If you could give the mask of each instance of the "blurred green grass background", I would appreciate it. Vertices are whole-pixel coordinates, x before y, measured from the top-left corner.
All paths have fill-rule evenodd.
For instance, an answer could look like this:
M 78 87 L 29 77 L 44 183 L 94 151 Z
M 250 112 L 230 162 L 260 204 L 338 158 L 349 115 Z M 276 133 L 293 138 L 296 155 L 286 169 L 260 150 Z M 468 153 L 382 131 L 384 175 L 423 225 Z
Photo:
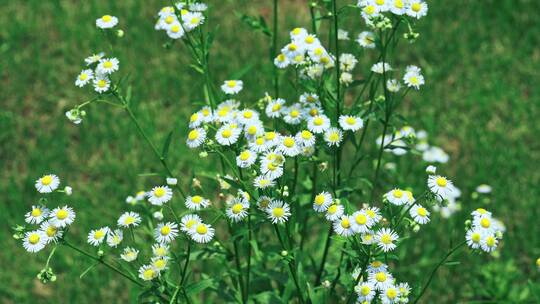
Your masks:
M 1 244 L 0 303 L 64 303 L 121 302 L 133 299 L 134 293 L 126 283 L 104 270 L 91 272 L 82 279 L 78 276 L 89 263 L 72 254 L 57 254 L 52 265 L 59 277 L 55 284 L 43 285 L 34 278 L 45 262 L 46 254 L 30 255 L 11 236 L 10 226 L 22 221 L 23 215 L 38 198 L 32 185 L 37 177 L 48 172 L 56 173 L 75 190 L 70 202 L 78 212 L 77 223 L 70 232 L 83 240 L 88 228 L 111 223 L 124 208 L 124 197 L 149 185 L 137 173 L 159 170 L 158 165 L 123 112 L 106 107 L 91 107 L 82 126 L 75 127 L 64 118 L 64 111 L 88 98 L 88 94 L 72 85 L 85 56 L 107 48 L 94 25 L 94 19 L 106 13 L 118 16 L 126 35 L 116 46 L 122 73 L 130 73 L 136 111 L 156 142 L 161 142 L 172 127 L 175 133 L 170 156 L 177 172 L 188 172 L 188 164 L 197 154 L 187 151 L 183 142 L 189 112 L 202 101 L 200 77 L 189 67 L 190 58 L 186 49 L 176 46 L 169 50 L 160 47 L 166 40 L 163 33 L 153 31 L 154 14 L 169 1 L 58 1 L 3 1 L 0 22 L 0 145 L 0 156 L 2 204 L 0 238 Z M 408 245 L 408 253 L 400 263 L 403 272 L 397 274 L 412 282 L 442 256 L 451 236 L 458 234 L 471 209 L 483 206 L 493 211 L 508 227 L 499 258 L 461 253 L 462 264 L 441 269 L 424 303 L 486 302 L 534 302 L 530 281 L 538 286 L 539 275 L 534 263 L 540 255 L 539 219 L 540 175 L 540 85 L 540 2 L 523 0 L 430 1 L 429 15 L 419 23 L 420 41 L 399 50 L 400 63 L 418 63 L 426 72 L 427 86 L 418 94 L 413 94 L 406 102 L 404 110 L 411 126 L 429 131 L 431 143 L 441 146 L 451 155 L 451 161 L 442 168 L 463 191 L 463 210 L 448 221 L 438 220 L 422 231 L 417 241 Z M 269 42 L 262 34 L 249 32 L 234 12 L 271 17 L 271 1 L 243 1 L 212 2 L 211 28 L 219 25 L 211 61 L 216 84 L 247 65 L 254 65 L 245 79 L 244 100 L 253 102 L 272 89 L 267 61 Z M 285 42 L 287 31 L 295 26 L 310 27 L 306 1 L 281 1 L 280 44 Z M 489 203 L 471 199 L 471 192 L 482 182 L 494 187 Z M 360 21 L 353 21 L 347 29 L 353 37 L 366 28 Z M 407 156 L 406 160 L 418 162 L 415 178 L 421 183 L 423 167 L 417 158 Z M 364 58 L 359 69 L 365 71 L 373 58 Z

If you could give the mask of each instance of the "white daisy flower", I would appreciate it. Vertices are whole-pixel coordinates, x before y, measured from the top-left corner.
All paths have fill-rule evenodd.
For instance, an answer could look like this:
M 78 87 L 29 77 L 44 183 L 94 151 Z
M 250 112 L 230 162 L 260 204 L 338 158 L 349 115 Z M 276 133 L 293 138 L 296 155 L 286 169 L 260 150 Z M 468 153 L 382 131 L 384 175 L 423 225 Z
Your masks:
M 94 246 L 98 246 L 103 243 L 109 232 L 109 228 L 107 227 L 103 227 L 98 229 L 90 231 L 87 238 L 88 243 Z
M 284 112 L 283 120 L 287 123 L 290 124 L 297 124 L 301 123 L 304 118 L 302 107 L 302 105 L 298 103 L 296 103 L 283 110 Z
M 260 172 L 268 179 L 274 180 L 282 176 L 283 174 L 283 169 L 282 165 L 270 160 L 264 159 L 261 162 Z
M 352 54 L 346 53 L 342 53 L 339 58 L 340 60 L 340 70 L 345 72 L 349 72 L 352 71 L 358 62 L 357 58 Z
M 97 66 L 96 71 L 98 74 L 107 75 L 119 70 L 119 60 L 116 58 L 104 58 L 99 61 L 99 62 Z
M 169 256 L 170 251 L 169 250 L 169 246 L 165 243 L 157 243 L 153 245 L 152 246 L 152 255 L 160 257 Z
M 190 214 L 183 216 L 181 219 L 181 224 L 180 229 L 185 232 L 188 233 L 192 233 L 196 227 L 199 223 L 202 223 L 202 220 L 198 215 L 194 214 Z
M 320 134 L 323 133 L 330 128 L 330 120 L 326 115 L 322 114 L 321 115 L 317 115 L 313 117 L 310 117 L 307 122 L 307 126 L 308 130 L 316 134 Z
M 300 153 L 300 150 L 298 145 L 294 137 L 292 136 L 282 136 L 280 145 L 276 149 L 281 152 L 285 155 L 290 157 L 294 157 Z
M 224 93 L 232 95 L 235 94 L 239 93 L 243 88 L 243 81 L 239 80 L 227 80 L 222 84 L 221 88 Z
M 393 69 L 388 63 L 378 62 L 372 66 L 371 71 L 378 74 L 382 74 L 393 70 Z
M 316 142 L 316 138 L 314 134 L 311 132 L 307 130 L 303 130 L 299 132 L 298 132 L 295 137 L 295 141 L 301 146 L 305 147 L 309 147 L 314 146 Z
M 371 4 L 367 4 L 363 7 L 362 8 L 361 15 L 368 25 L 373 24 L 371 20 L 371 19 L 376 17 L 379 16 L 379 12 L 376 5 Z
M 386 84 L 388 91 L 393 92 L 391 93 L 395 93 L 397 92 L 401 89 L 401 85 L 399 81 L 395 79 L 389 79 Z
M 352 214 L 351 219 L 352 229 L 357 233 L 366 233 L 370 231 L 371 226 L 373 222 L 372 221 L 366 213 L 366 212 L 362 210 L 360 211 L 356 211 L 356 212 Z
M 172 222 L 168 222 L 166 223 L 159 223 L 155 229 L 154 232 L 155 239 L 160 243 L 169 243 L 173 241 L 176 237 L 178 234 L 178 226 L 176 223 Z
M 25 235 L 23 239 L 23 247 L 24 247 L 26 251 L 34 253 L 39 251 L 43 249 L 45 246 L 47 242 L 47 238 L 42 230 L 34 230 L 34 231 L 30 231 L 25 233 Z
M 189 10 L 192 11 L 198 12 L 202 12 L 207 10 L 207 5 L 204 3 L 199 2 L 196 2 L 189 4 Z
M 367 245 L 371 245 L 376 243 L 376 241 L 375 234 L 371 231 L 367 231 L 369 232 L 363 233 L 361 235 L 362 244 Z
M 378 260 L 374 260 L 368 265 L 367 272 L 370 273 L 384 272 L 388 272 L 388 265 L 385 264 Z
M 389 7 L 391 12 L 396 15 L 402 15 L 406 13 L 407 5 L 408 4 L 407 0 L 392 0 L 391 2 L 390 0 Z
M 408 283 L 404 282 L 403 283 L 399 283 L 396 287 L 397 288 L 399 293 L 399 297 L 403 298 L 404 302 L 406 302 L 409 300 L 407 299 L 410 293 L 411 289 Z
M 75 219 L 76 215 L 72 208 L 67 206 L 59 207 L 58 207 L 54 209 L 49 213 L 49 217 L 52 225 L 56 227 L 62 228 L 72 224 Z
M 281 141 L 281 136 L 278 132 L 274 131 L 267 131 L 269 132 L 265 132 L 264 138 L 265 142 L 265 146 L 266 145 L 268 149 L 272 148 L 278 145 Z
M 111 247 L 115 248 L 122 242 L 123 238 L 123 231 L 118 229 L 113 231 L 111 230 L 110 229 L 107 235 L 107 244 Z
M 492 189 L 492 187 L 486 184 L 482 184 L 478 186 L 477 186 L 475 190 L 479 193 L 482 194 L 486 194 L 491 193 Z
M 270 197 L 266 196 L 260 196 L 258 200 L 257 201 L 257 207 L 262 211 L 266 211 L 272 201 L 272 200 Z
M 389 285 L 385 289 L 381 291 L 380 298 L 382 303 L 385 304 L 390 304 L 399 303 L 400 298 L 399 297 L 399 292 L 397 288 L 393 285 Z
M 185 204 L 188 209 L 193 210 L 200 210 L 209 206 L 211 202 L 207 199 L 203 197 L 198 195 L 193 195 L 195 196 L 188 196 L 186 199 Z
M 216 141 L 221 145 L 228 146 L 233 144 L 237 142 L 241 131 L 236 125 L 232 124 L 228 124 L 221 127 L 220 127 L 216 133 Z
M 173 195 L 173 192 L 171 188 L 165 185 L 163 186 L 156 186 L 147 194 L 148 196 L 148 201 L 153 205 L 161 206 L 162 205 L 167 202 L 171 200 Z
M 49 216 L 49 210 L 44 206 L 34 206 L 33 204 L 31 211 L 27 212 L 25 216 L 25 221 L 30 224 L 40 224 L 43 220 Z
M 151 260 L 150 264 L 156 271 L 160 272 L 168 268 L 168 263 L 169 257 L 163 256 L 154 256 L 156 257 L 152 257 Z
M 429 147 L 423 151 L 422 156 L 423 160 L 429 163 L 446 163 L 448 162 L 450 157 L 449 156 L 444 150 L 440 148 L 435 146 L 430 146 L 432 147 Z
M 264 136 L 260 136 L 251 141 L 249 141 L 248 146 L 249 149 L 257 153 L 260 153 L 268 151 L 270 147 L 268 146 Z
M 172 14 L 168 14 L 168 15 L 161 17 L 156 24 L 155 27 L 156 30 L 168 30 L 174 24 L 178 22 L 176 15 Z
M 189 148 L 196 148 L 203 144 L 206 138 L 207 134 L 205 129 L 201 128 L 196 128 L 192 130 L 191 129 L 186 140 L 186 144 L 187 144 Z
M 307 92 L 300 95 L 299 100 L 303 105 L 319 105 L 320 103 L 319 97 L 317 94 L 313 93 L 307 93 Z
M 340 83 L 346 86 L 350 85 L 354 80 L 352 74 L 348 72 L 343 72 L 340 77 Z
M 378 247 L 382 249 L 384 252 L 388 252 L 393 250 L 398 246 L 394 243 L 398 240 L 399 236 L 395 232 L 390 229 L 386 228 L 383 228 L 376 233 L 376 238 Z
M 284 108 L 285 102 L 285 100 L 281 98 L 276 98 L 278 99 L 271 100 L 267 105 L 265 109 L 265 111 L 266 115 L 270 118 L 276 118 L 280 117 Z
M 285 223 L 291 215 L 290 210 L 289 204 L 279 200 L 273 200 L 269 205 L 266 211 L 268 217 L 274 225 L 275 224 Z
M 389 202 L 394 205 L 399 206 L 406 204 L 408 202 L 408 198 L 406 194 L 403 190 L 396 188 L 386 193 L 383 197 Z
M 241 221 L 248 216 L 249 204 L 246 200 L 234 198 L 231 202 L 229 202 L 226 210 L 226 214 L 233 222 L 237 222 Z
M 331 127 L 324 134 L 324 139 L 327 143 L 329 147 L 334 146 L 338 147 L 343 139 L 343 135 L 341 130 L 337 128 Z
M 82 71 L 79 74 L 76 79 L 75 84 L 78 87 L 83 87 L 90 82 L 93 78 L 94 73 L 93 72 L 91 69 L 86 69 Z
M 430 187 L 431 192 L 439 196 L 443 199 L 448 199 L 448 198 L 453 196 L 454 188 L 452 181 L 442 176 L 438 175 L 432 175 L 428 177 L 428 182 L 427 182 L 429 189 Z
M 286 68 L 291 63 L 289 59 L 285 54 L 281 53 L 279 54 L 278 54 L 274 60 L 274 65 L 281 69 Z
M 315 196 L 313 205 L 313 209 L 317 212 L 325 212 L 332 203 L 333 199 L 332 200 L 332 196 L 329 192 L 323 191 Z
M 124 212 L 119 218 L 117 222 L 118 226 L 125 228 L 133 227 L 137 227 L 141 222 L 141 218 L 139 214 L 134 212 Z
M 363 126 L 363 121 L 361 118 L 354 116 L 347 115 L 343 115 L 339 117 L 339 123 L 342 129 L 345 130 L 356 131 L 362 128 Z
M 349 36 L 349 32 L 345 30 L 341 29 L 338 29 L 338 40 L 350 40 Z
M 166 180 L 167 185 L 172 186 L 173 186 L 177 185 L 178 181 L 178 179 L 177 178 L 167 177 Z
M 84 60 L 87 65 L 90 65 L 97 62 L 103 58 L 105 54 L 102 51 L 101 53 L 95 54 L 92 55 L 88 57 Z
M 374 299 L 376 291 L 374 284 L 370 282 L 359 282 L 357 286 L 355 286 L 355 290 L 358 296 L 358 300 L 357 303 L 362 303 L 366 302 L 369 303 Z
M 40 229 L 44 234 L 46 239 L 46 243 L 55 242 L 57 242 L 63 235 L 63 231 L 59 228 L 55 226 L 49 221 L 45 221 L 40 225 Z
M 420 69 L 418 67 L 414 66 L 408 66 L 405 74 L 403 78 L 404 83 L 409 87 L 410 87 L 414 88 L 418 90 L 421 86 L 425 84 L 425 81 Z
M 255 178 L 253 183 L 255 187 L 259 189 L 263 189 L 270 188 L 275 186 L 275 180 L 267 177 L 266 175 L 260 175 L 256 177 Z
M 139 274 L 139 278 L 140 278 L 145 281 L 150 281 L 158 277 L 159 273 L 153 266 L 149 265 L 144 265 L 140 267 L 138 272 Z
M 350 216 L 343 215 L 341 218 L 333 222 L 333 228 L 336 233 L 337 234 L 341 236 L 347 237 L 353 235 L 355 232 L 352 227 L 352 223 L 353 221 Z
M 473 249 L 477 249 L 481 247 L 481 242 L 485 233 L 478 229 L 471 229 L 467 231 L 466 236 L 466 241 L 468 246 Z
M 108 15 L 104 15 L 100 18 L 96 19 L 96 25 L 98 28 L 105 29 L 109 29 L 115 27 L 118 23 L 118 18 L 114 16 Z
M 356 40 L 361 47 L 372 49 L 375 48 L 375 34 L 372 32 L 368 31 L 364 31 L 359 34 L 357 40 Z
M 298 28 L 294 28 L 290 33 L 290 36 L 291 40 L 302 40 L 308 35 L 308 31 L 304 28 L 302 28 L 296 27 Z
M 264 134 L 264 127 L 262 121 L 258 120 L 253 120 L 255 121 L 249 122 L 247 123 L 244 128 L 244 132 L 245 136 L 248 140 L 252 140 Z
M 202 13 L 198 12 L 190 12 L 182 16 L 183 23 L 186 30 L 190 31 L 194 29 L 200 25 L 204 23 L 205 19 L 204 15 Z
M 120 254 L 121 259 L 122 259 L 127 262 L 131 262 L 137 259 L 139 252 L 140 251 L 130 247 L 126 247 L 123 251 L 121 255 Z
M 411 0 L 409 3 L 408 8 L 407 6 L 406 14 L 412 17 L 419 19 L 427 15 L 428 7 L 427 3 L 422 0 Z
M 292 41 L 289 43 L 281 49 L 281 53 L 283 53 L 290 61 L 294 62 L 294 58 L 297 56 L 301 56 L 305 53 L 305 49 L 302 44 L 299 43 L 295 41 Z
M 56 175 L 52 174 L 47 174 L 49 175 L 45 175 L 40 178 L 35 182 L 35 186 L 38 192 L 43 193 L 50 193 L 57 189 L 60 183 L 60 180 Z
M 208 243 L 213 237 L 215 233 L 215 229 L 210 226 L 209 224 L 208 224 L 201 223 L 197 224 L 193 231 L 190 235 L 193 240 L 198 243 Z
M 392 0 L 367 0 L 369 6 L 370 4 L 375 6 L 377 11 L 378 12 L 380 13 L 385 12 L 389 10 L 389 5 Z
M 382 218 L 379 208 L 375 207 L 369 207 L 365 209 L 365 211 L 369 218 L 371 219 L 373 224 L 378 223 Z
M 249 167 L 255 163 L 257 159 L 257 155 L 256 153 L 249 150 L 243 150 L 236 158 L 236 162 L 238 167 L 242 168 L 246 168 Z
M 341 218 L 341 217 L 344 213 L 344 209 L 343 205 L 339 205 L 335 203 L 333 203 L 326 209 L 326 213 L 325 215 L 326 219 L 333 222 Z
M 190 116 L 189 127 L 191 128 L 195 128 L 200 127 L 203 122 L 203 114 L 199 112 L 195 112 Z
M 417 204 L 415 204 L 409 211 L 410 215 L 416 223 L 421 224 L 425 224 L 429 222 L 430 221 L 429 217 L 430 213 L 427 209 Z
M 480 248 L 484 251 L 489 253 L 493 251 L 497 248 L 498 242 L 498 240 L 494 234 L 486 234 L 481 240 L 480 244 Z
M 492 215 L 491 212 L 490 212 L 483 208 L 477 208 L 476 210 L 471 213 L 471 216 L 472 214 L 474 218 L 476 218 L 484 216 L 490 216 Z
M 94 77 L 93 82 L 94 90 L 98 93 L 103 93 L 108 91 L 110 87 L 111 82 L 110 81 L 107 77 L 106 75 L 101 75 L 99 74 Z
M 179 39 L 183 37 L 185 33 L 183 26 L 182 26 L 178 20 L 176 20 L 167 28 L 166 32 L 168 37 L 172 39 Z
M 376 290 L 381 291 L 382 291 L 393 284 L 394 280 L 394 279 L 390 273 L 385 270 L 380 270 L 382 271 L 373 272 L 369 272 L 368 277 L 368 281 L 374 285 Z
M 202 122 L 207 123 L 208 123 L 212 122 L 213 118 L 213 113 L 210 107 L 206 106 L 199 111 L 199 112 L 202 116 Z

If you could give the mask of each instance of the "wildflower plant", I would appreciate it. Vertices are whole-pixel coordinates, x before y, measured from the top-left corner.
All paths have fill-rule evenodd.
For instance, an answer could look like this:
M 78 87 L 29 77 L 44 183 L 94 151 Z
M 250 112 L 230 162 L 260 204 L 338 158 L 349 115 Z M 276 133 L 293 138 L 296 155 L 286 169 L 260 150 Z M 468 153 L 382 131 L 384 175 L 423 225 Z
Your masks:
M 204 81 L 202 96 L 206 103 L 185 119 L 189 129 L 180 141 L 170 133 L 161 148 L 153 141 L 131 107 L 133 90 L 122 68 L 130 63 L 120 63 L 116 48 L 88 56 L 74 84 L 88 91 L 90 98 L 64 114 L 72 123 L 81 124 L 90 105 L 113 106 L 126 113 L 162 167 L 157 184 L 148 184 L 146 190 L 127 197 L 125 212 L 110 220 L 107 227 L 78 227 L 87 231 L 87 245 L 79 246 L 69 230 L 80 216 L 68 203 L 71 187 L 60 189 L 61 179 L 52 173 L 36 180 L 35 187 L 43 196 L 24 216 L 25 225 L 15 227 L 15 236 L 27 251 L 34 254 L 52 246 L 47 263 L 38 276 L 42 282 L 54 281 L 56 277 L 51 266 L 52 257 L 59 248 L 67 247 L 95 262 L 85 272 L 100 264 L 128 280 L 141 290 L 139 300 L 165 303 L 223 301 L 231 302 L 366 303 L 416 303 L 424 294 L 437 270 L 449 256 L 465 245 L 478 252 L 492 253 L 502 242 L 503 224 L 482 207 L 473 211 L 460 242 L 449 250 L 427 278 L 417 278 L 407 284 L 399 274 L 400 263 L 396 254 L 403 242 L 409 242 L 421 226 L 434 224 L 451 215 L 450 208 L 461 194 L 450 178 L 440 175 L 435 166 L 429 164 L 424 177 L 418 177 L 422 188 L 405 187 L 390 179 L 381 177 L 381 170 L 393 167 L 384 161 L 385 155 L 420 154 L 426 163 L 446 163 L 450 158 L 442 149 L 429 145 L 425 131 L 416 131 L 399 119 L 398 111 L 406 96 L 418 94 L 429 80 L 417 63 L 402 65 L 390 56 L 396 48 L 405 48 L 420 36 L 414 30 L 416 22 L 427 15 L 428 5 L 422 0 L 363 0 L 339 8 L 336 0 L 309 3 L 312 20 L 311 28 L 298 27 L 290 30 L 280 46 L 277 37 L 286 35 L 278 29 L 278 1 L 273 1 L 274 17 L 273 31 L 264 22 L 244 15 L 243 22 L 270 37 L 273 88 L 256 102 L 242 101 L 242 92 L 249 89 L 241 79 L 213 79 L 209 59 L 215 34 L 207 25 L 209 5 L 192 1 L 172 3 L 156 12 L 155 30 L 169 39 L 168 46 L 180 42 L 193 59 L 192 66 Z M 175 171 L 168 158 L 171 143 L 186 144 L 202 162 L 212 163 L 211 169 L 194 173 L 194 179 Z M 95 21 L 97 28 L 112 42 L 125 34 L 118 28 L 123 19 L 106 14 Z M 363 23 L 364 29 L 352 40 L 341 18 L 346 10 Z M 367 52 L 375 53 L 378 59 L 369 66 L 360 66 L 358 58 Z M 282 94 L 284 78 L 293 84 L 294 94 Z M 358 172 L 360 163 L 372 164 L 368 172 Z M 375 143 L 371 150 L 367 138 L 371 130 Z M 328 261 L 333 250 L 338 260 Z M 325 25 L 329 30 L 328 38 L 322 33 Z M 376 133 L 379 124 L 383 131 Z

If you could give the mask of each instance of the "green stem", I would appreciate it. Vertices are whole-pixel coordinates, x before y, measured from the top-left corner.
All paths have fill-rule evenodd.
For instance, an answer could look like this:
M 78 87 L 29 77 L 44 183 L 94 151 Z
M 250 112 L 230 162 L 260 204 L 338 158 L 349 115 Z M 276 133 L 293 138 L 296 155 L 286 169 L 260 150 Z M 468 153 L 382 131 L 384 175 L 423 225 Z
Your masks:
M 288 260 L 287 262 L 289 270 L 293 279 L 295 286 L 297 290 L 300 303 L 305 303 L 305 302 L 302 290 L 300 286 L 295 268 L 295 265 L 293 260 Z M 287 251 L 285 244 L 281 235 L 279 231 L 278 225 L 274 224 L 274 228 L 277 236 L 282 247 L 282 250 Z
M 330 225 L 325 243 L 324 252 L 323 250 L 323 255 L 319 268 L 315 281 L 315 286 L 317 286 L 320 284 L 322 275 L 326 261 L 329 250 L 329 249 L 331 242 L 331 237 L 333 232 L 333 228 L 331 223 Z
M 274 85 L 274 98 L 279 97 L 279 75 L 277 67 L 273 62 L 277 55 L 278 32 L 278 0 L 273 0 L 273 26 L 272 47 L 271 56 L 270 60 L 273 67 Z

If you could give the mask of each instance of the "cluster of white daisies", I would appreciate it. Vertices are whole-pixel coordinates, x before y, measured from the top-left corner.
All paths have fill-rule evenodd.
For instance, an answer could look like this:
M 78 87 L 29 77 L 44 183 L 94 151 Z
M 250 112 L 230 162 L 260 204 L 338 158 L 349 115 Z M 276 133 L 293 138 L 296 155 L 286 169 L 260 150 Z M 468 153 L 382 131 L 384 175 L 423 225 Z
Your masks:
M 163 7 L 158 13 L 158 19 L 155 25 L 155 30 L 162 30 L 166 32 L 169 38 L 174 39 L 179 39 L 183 37 L 185 33 L 193 30 L 205 22 L 205 17 L 202 13 L 207 9 L 207 5 L 203 3 L 192 3 L 188 5 L 181 2 L 179 2 L 172 6 Z
M 74 222 L 76 215 L 73 209 L 66 205 L 49 210 L 44 204 L 33 205 L 30 211 L 25 214 L 25 222 L 32 225 L 38 225 L 38 229 L 32 230 L 25 232 L 23 239 L 23 247 L 29 252 L 37 252 L 43 249 L 47 244 L 58 241 L 63 235 L 66 228 Z M 62 190 L 57 190 L 60 184 L 60 180 L 55 174 L 49 174 L 41 177 L 35 182 L 35 186 L 39 193 L 44 193 L 61 192 L 71 196 L 72 191 L 71 187 L 67 186 Z M 41 203 L 47 200 L 40 200 Z
M 479 208 L 471 213 L 472 219 L 472 225 L 466 234 L 466 240 L 469 247 L 473 249 L 480 249 L 488 253 L 494 251 L 497 247 L 500 239 L 505 230 L 505 228 L 502 222 L 492 217 L 492 213 L 482 208 Z
M 373 23 L 378 18 L 384 17 L 384 13 L 391 13 L 395 15 L 402 16 L 404 15 L 419 19 L 427 15 L 428 9 L 427 3 L 423 0 L 358 0 L 357 6 L 362 10 L 361 14 L 368 25 Z
M 408 303 L 408 297 L 410 293 L 410 287 L 406 282 L 402 283 L 397 283 L 395 279 L 388 269 L 388 265 L 376 260 L 369 264 L 366 271 L 367 273 L 367 278 L 362 277 L 358 284 L 355 286 L 355 290 L 358 296 L 357 303 L 365 304 L 372 303 L 378 294 L 381 303 L 385 304 L 402 303 Z M 358 280 L 358 277 L 362 275 L 358 267 L 352 274 L 354 280 Z
M 109 91 L 111 84 L 110 75 L 119 70 L 119 59 L 112 57 L 106 58 L 104 53 L 97 53 L 99 54 L 94 54 L 88 57 L 84 60 L 87 66 L 88 67 L 80 72 L 75 81 L 75 85 L 79 87 L 83 87 L 92 82 L 95 92 L 100 93 L 100 94 Z

